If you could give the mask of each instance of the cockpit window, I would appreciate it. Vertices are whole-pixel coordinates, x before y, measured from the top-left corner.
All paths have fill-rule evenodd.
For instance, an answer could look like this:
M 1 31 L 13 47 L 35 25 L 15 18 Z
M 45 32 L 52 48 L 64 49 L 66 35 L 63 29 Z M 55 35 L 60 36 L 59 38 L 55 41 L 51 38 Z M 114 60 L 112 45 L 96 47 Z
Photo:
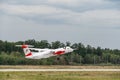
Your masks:
M 62 49 L 71 49 L 69 47 L 65 47 Z
M 66 47 L 63 47 L 63 49 L 66 49 Z
M 69 47 L 66 48 L 69 49 Z

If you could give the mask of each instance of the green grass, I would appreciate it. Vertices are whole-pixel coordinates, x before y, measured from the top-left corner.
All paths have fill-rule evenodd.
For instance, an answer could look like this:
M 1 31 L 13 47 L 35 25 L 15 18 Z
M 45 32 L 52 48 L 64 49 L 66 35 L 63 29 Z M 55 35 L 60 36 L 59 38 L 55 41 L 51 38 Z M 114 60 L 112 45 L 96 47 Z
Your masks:
M 120 72 L 0 72 L 0 80 L 120 80 Z
M 120 69 L 120 66 L 89 66 L 91 65 L 85 66 L 86 65 L 81 66 L 77 66 L 63 65 L 0 65 L 0 69 L 69 69 L 67 68 L 72 69 Z

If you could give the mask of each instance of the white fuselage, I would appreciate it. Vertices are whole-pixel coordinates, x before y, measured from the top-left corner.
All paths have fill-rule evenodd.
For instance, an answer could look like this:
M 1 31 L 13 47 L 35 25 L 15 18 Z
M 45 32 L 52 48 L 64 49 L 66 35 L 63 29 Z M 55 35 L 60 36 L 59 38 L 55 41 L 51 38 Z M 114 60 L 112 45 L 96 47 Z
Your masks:
M 51 49 L 44 49 L 32 48 L 28 48 L 27 47 L 28 51 L 29 49 L 32 54 L 33 55 L 27 56 L 25 57 L 31 59 L 36 59 L 47 58 L 53 56 L 55 56 L 65 54 L 73 51 L 73 49 L 69 47 L 65 47 L 65 48 Z M 26 48 L 25 47 L 25 49 L 26 49 Z

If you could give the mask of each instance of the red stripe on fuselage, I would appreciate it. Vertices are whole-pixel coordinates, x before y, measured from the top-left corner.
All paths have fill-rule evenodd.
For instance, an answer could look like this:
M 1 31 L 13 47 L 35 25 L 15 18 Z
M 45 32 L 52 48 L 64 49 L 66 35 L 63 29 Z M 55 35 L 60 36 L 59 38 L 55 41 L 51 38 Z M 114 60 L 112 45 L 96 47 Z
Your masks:
M 32 56 L 32 53 L 31 52 L 25 55 L 26 56 L 29 57 L 27 56 Z
M 59 54 L 64 54 L 66 52 L 64 51 L 58 51 L 53 54 L 61 55 Z

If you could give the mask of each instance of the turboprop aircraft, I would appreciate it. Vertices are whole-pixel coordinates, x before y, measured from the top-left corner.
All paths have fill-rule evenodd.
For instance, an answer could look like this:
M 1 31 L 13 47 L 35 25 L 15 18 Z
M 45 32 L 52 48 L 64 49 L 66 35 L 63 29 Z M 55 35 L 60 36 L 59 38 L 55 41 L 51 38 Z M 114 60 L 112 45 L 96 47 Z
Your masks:
M 25 54 L 25 58 L 33 59 L 37 59 L 48 58 L 54 56 L 60 55 L 68 53 L 73 52 L 73 49 L 70 47 L 69 46 L 61 48 L 55 49 L 49 49 L 45 48 L 47 49 L 32 48 L 33 47 L 35 47 L 31 45 L 27 45 L 23 44 L 25 45 L 17 45 L 15 46 L 23 48 L 23 50 Z

